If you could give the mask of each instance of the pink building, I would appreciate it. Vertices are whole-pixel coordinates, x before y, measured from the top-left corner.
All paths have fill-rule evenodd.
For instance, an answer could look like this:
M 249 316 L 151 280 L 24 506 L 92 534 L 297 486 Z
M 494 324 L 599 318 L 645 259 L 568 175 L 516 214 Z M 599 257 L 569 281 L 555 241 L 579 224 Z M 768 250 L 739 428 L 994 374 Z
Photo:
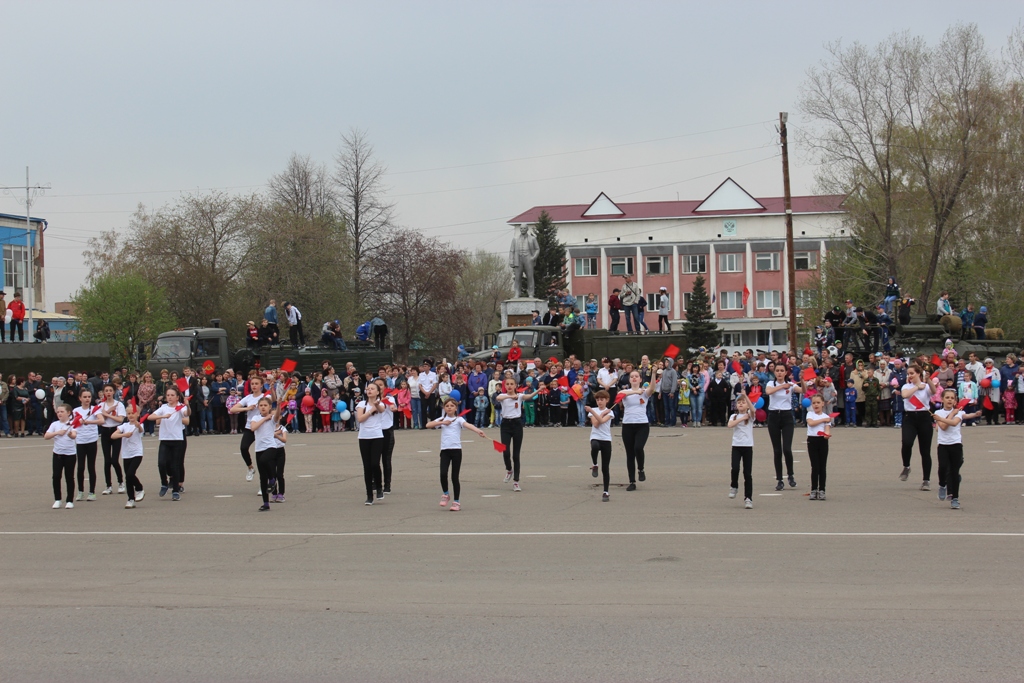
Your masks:
M 785 215 L 782 197 L 754 198 L 729 177 L 703 200 L 627 203 L 616 203 L 602 192 L 591 204 L 536 206 L 508 221 L 515 226 L 535 223 L 544 210 L 550 215 L 567 247 L 569 289 L 584 310 L 583 297 L 593 293 L 598 303 L 599 327 L 609 326 L 607 299 L 629 273 L 640 284 L 648 303 L 645 323 L 656 331 L 661 287 L 668 289 L 672 329 L 679 329 L 696 275 L 703 273 L 726 348 L 765 348 L 786 343 L 789 281 L 786 265 Z M 834 241 L 849 238 L 844 223 L 843 195 L 792 197 L 797 310 L 812 306 L 818 280 L 818 266 Z

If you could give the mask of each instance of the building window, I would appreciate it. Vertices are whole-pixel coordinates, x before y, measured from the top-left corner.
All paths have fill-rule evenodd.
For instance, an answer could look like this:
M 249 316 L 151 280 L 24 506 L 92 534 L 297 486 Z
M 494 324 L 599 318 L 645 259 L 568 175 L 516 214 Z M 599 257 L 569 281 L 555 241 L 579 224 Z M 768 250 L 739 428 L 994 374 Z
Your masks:
M 818 266 L 818 253 L 813 251 L 808 252 L 794 252 L 794 256 L 795 270 L 803 271 L 812 270 L 816 270 Z
M 778 290 L 758 290 L 756 293 L 756 308 L 761 309 L 781 309 L 781 292 Z
M 598 258 L 575 258 L 575 276 L 591 276 L 598 275 Z
M 7 290 L 23 290 L 27 287 L 26 273 L 27 247 L 16 245 L 4 245 L 3 252 L 5 279 L 4 285 Z M 13 297 L 13 292 L 8 294 Z
M 816 290 L 795 290 L 795 302 L 796 308 L 801 309 L 813 308 L 817 293 Z
M 767 253 L 760 253 L 756 254 L 755 267 L 756 271 L 776 271 L 780 270 L 780 252 L 769 252 Z
M 784 329 L 780 330 L 757 330 L 757 346 L 771 347 L 784 346 L 788 343 L 788 331 Z
M 732 347 L 737 347 L 742 345 L 741 334 L 740 332 L 722 332 L 722 342 L 723 346 Z
M 742 254 L 736 253 L 719 254 L 719 272 L 724 273 L 735 273 L 742 272 Z
M 692 292 L 683 292 L 682 304 L 684 313 L 689 307 L 690 301 L 692 296 Z
M 646 294 L 648 311 L 657 312 L 660 307 L 661 299 L 663 295 L 660 293 L 650 293 Z
M 720 293 L 719 304 L 720 310 L 742 310 L 742 292 L 738 291 L 724 291 Z
M 633 257 L 613 257 L 611 260 L 611 275 L 634 275 L 634 269 L 633 265 L 634 261 Z
M 650 275 L 667 274 L 670 272 L 670 256 L 654 256 L 646 258 L 646 273 Z
M 693 255 L 687 255 L 683 257 L 684 273 L 706 273 L 706 260 L 707 256 L 704 254 L 695 254 Z

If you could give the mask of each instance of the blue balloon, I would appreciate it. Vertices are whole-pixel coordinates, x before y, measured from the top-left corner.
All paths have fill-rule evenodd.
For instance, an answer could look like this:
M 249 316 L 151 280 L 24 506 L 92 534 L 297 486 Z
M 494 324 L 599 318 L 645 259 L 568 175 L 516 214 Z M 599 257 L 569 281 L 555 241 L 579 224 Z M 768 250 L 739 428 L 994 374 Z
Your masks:
M 763 408 L 764 404 L 764 398 L 759 396 L 757 400 L 754 404 L 755 410 L 759 410 Z
M 454 389 L 450 392 L 449 396 L 456 401 L 460 401 L 461 399 L 461 394 L 458 390 Z
M 344 411 L 347 409 L 347 405 L 345 401 L 341 401 L 339 400 L 336 404 L 336 409 L 339 413 Z
M 992 388 L 993 387 L 999 387 L 1001 383 L 1001 379 L 997 376 L 993 376 L 991 383 Z
M 805 409 L 811 406 L 811 400 L 808 398 L 803 398 L 801 402 L 801 403 Z

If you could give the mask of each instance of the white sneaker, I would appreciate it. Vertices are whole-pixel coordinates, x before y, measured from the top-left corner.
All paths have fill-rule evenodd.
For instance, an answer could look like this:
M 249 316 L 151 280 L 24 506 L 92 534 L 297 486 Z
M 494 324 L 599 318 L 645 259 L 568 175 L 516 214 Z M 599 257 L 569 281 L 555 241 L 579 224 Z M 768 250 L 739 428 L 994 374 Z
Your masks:
M 514 473 L 511 470 L 507 471 L 504 479 L 504 483 L 507 483 L 511 481 L 513 474 Z
M 518 482 L 513 483 L 513 491 L 516 492 L 521 492 L 521 488 Z
M 136 502 L 133 500 L 128 500 L 125 506 L 126 509 L 132 509 L 136 507 Z
M 254 477 L 254 468 L 250 467 L 247 472 L 246 475 L 246 481 L 252 481 Z
M 117 490 L 117 493 L 120 494 L 126 493 L 126 486 L 124 483 L 120 483 Z
M 78 491 L 75 499 L 76 501 L 80 501 L 84 500 L 84 492 L 82 491 Z
M 744 502 L 744 508 L 747 509 L 753 509 L 753 504 L 751 499 L 750 498 L 746 498 Z
M 114 492 L 113 491 L 112 487 L 107 487 L 102 491 L 102 495 L 110 495 Z
M 139 490 L 137 491 L 136 492 L 136 502 L 140 502 L 144 499 L 145 491 L 143 490 Z
M 73 509 L 74 507 L 74 503 L 72 502 L 67 502 L 65 505 L 65 509 Z
M 729 491 L 729 496 L 727 496 L 731 499 L 733 499 L 736 497 L 738 490 L 737 488 L 731 487 Z
M 62 505 L 62 501 L 60 500 L 56 500 L 53 505 L 51 509 L 60 509 Z

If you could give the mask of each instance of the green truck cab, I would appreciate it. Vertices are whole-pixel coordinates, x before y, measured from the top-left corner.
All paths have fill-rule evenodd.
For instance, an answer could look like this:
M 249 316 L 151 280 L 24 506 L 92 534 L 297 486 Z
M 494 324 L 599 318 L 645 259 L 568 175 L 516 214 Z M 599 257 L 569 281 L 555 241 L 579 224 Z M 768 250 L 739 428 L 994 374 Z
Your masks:
M 558 327 L 548 326 L 524 326 L 502 328 L 496 332 L 485 336 L 484 350 L 469 356 L 469 360 L 481 360 L 486 361 L 493 355 L 495 345 L 504 360 L 514 340 L 518 341 L 524 359 L 540 358 L 545 361 L 553 357 L 561 361 L 571 355 L 583 361 L 598 360 L 604 357 L 626 359 L 638 362 L 644 354 L 654 361 L 660 357 L 673 345 L 682 350 L 686 349 L 683 333 L 625 334 L 615 334 L 602 329 L 577 329 L 567 332 Z
M 286 358 L 297 362 L 296 370 L 303 374 L 321 370 L 323 361 L 327 361 L 342 375 L 348 362 L 352 362 L 360 372 L 375 372 L 382 366 L 392 364 L 393 356 L 391 350 L 377 350 L 368 342 L 349 342 L 349 350 L 342 351 L 321 347 L 296 348 L 286 344 L 273 347 L 230 349 L 227 331 L 219 327 L 189 327 L 166 332 L 159 335 L 154 344 L 146 368 L 157 377 L 163 369 L 181 374 L 184 367 L 189 366 L 200 374 L 208 374 L 230 368 L 243 377 L 252 369 L 278 369 Z

